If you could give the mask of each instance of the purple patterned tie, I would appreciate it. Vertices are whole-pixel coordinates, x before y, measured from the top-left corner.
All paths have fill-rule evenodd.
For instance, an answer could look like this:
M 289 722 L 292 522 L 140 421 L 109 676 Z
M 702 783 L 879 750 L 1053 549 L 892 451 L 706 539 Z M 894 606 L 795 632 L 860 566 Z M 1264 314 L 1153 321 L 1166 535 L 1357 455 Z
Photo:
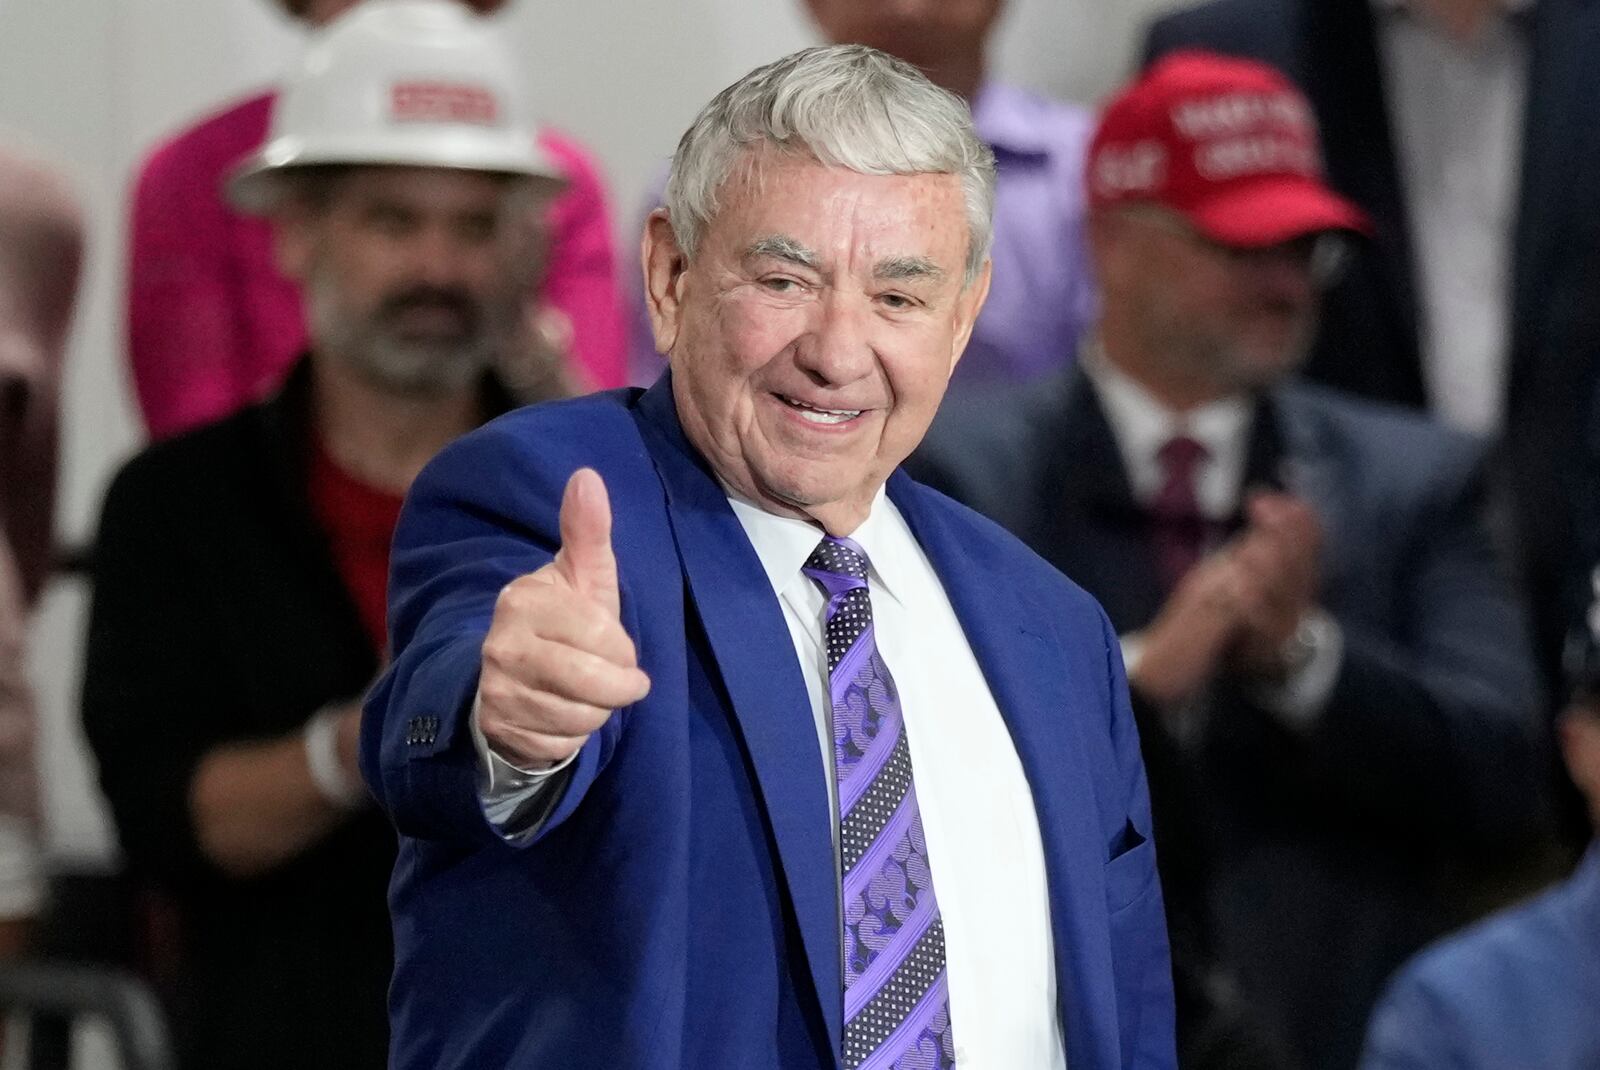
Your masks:
M 876 646 L 867 585 L 868 557 L 852 540 L 827 537 L 811 555 L 802 570 L 828 594 L 826 632 L 840 820 L 845 987 L 843 1063 L 846 1070 L 940 1070 L 955 1066 L 948 1003 L 943 926 L 934 892 L 898 693 L 893 679 Z

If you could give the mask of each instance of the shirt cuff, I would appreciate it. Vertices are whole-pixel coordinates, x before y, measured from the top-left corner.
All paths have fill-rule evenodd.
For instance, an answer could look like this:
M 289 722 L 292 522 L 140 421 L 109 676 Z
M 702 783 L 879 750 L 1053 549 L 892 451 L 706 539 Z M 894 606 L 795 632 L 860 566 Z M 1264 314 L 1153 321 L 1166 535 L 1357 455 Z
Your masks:
M 1145 646 L 1143 632 L 1134 632 L 1119 636 L 1119 642 L 1124 668 L 1125 676 L 1131 679 L 1136 673 L 1144 652 Z
M 1282 680 L 1257 684 L 1252 691 L 1254 698 L 1284 725 L 1295 730 L 1308 730 L 1320 718 L 1332 693 L 1342 666 L 1344 646 L 1342 628 L 1324 609 L 1316 608 L 1303 618 L 1293 641 L 1306 650 L 1297 667 Z
M 521 838 L 538 830 L 567 778 L 559 775 L 576 760 L 579 750 L 548 769 L 529 770 L 509 762 L 492 750 L 479 724 L 480 698 L 475 695 L 469 720 L 471 733 L 478 758 L 478 783 L 480 803 L 487 818 L 504 837 Z

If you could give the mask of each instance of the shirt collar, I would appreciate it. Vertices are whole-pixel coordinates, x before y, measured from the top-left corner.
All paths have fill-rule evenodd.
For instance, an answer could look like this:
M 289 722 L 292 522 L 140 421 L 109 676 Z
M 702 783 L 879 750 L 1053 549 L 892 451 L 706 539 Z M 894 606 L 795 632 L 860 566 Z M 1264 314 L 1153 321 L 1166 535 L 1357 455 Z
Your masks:
M 1021 90 L 999 83 L 986 81 L 981 84 L 970 105 L 974 128 L 979 138 L 992 148 L 1015 155 L 1048 156 L 1052 147 L 1039 123 L 1032 121 L 1025 94 Z
M 780 594 L 796 581 L 810 582 L 800 570 L 825 535 L 824 531 L 812 521 L 773 514 L 725 484 L 723 489 L 736 516 L 753 546 L 774 592 Z M 907 588 L 910 553 L 916 551 L 915 541 L 899 513 L 880 486 L 866 519 L 848 536 L 864 550 L 869 560 L 869 583 L 879 591 L 899 601 Z
M 1145 466 L 1171 437 L 1180 433 L 1193 438 L 1206 448 L 1213 460 L 1242 452 L 1254 409 L 1245 395 L 1235 395 L 1214 401 L 1181 415 L 1166 407 L 1138 382 L 1110 361 L 1096 342 L 1088 344 L 1081 359 L 1085 372 L 1095 387 L 1123 453 L 1137 466 Z

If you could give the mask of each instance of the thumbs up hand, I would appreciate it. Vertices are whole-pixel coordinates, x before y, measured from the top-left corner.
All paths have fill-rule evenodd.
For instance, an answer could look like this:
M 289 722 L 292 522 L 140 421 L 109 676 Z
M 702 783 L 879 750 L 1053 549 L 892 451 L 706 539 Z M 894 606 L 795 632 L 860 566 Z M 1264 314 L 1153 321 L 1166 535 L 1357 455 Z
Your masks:
M 639 701 L 650 691 L 649 677 L 638 667 L 635 646 L 621 624 L 617 567 L 611 544 L 611 512 L 605 484 L 594 470 L 580 469 L 568 482 L 560 509 L 561 546 L 551 563 L 512 582 L 501 591 L 483 648 L 478 698 L 479 726 L 493 751 L 513 764 L 528 769 L 546 768 L 566 759 L 619 708 Z

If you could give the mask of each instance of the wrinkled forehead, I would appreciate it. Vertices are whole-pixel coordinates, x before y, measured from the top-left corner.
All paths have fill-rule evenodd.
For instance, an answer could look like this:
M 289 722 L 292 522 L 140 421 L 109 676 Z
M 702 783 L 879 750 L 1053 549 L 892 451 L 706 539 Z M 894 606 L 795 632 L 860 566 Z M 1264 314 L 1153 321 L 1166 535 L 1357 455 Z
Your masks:
M 708 239 L 726 255 L 744 257 L 753 252 L 789 252 L 817 267 L 838 267 L 841 259 L 856 267 L 863 261 L 924 261 L 957 276 L 962 271 L 969 237 L 965 198 L 960 176 L 952 173 L 870 174 L 822 163 L 807 155 L 768 152 L 745 153 L 723 182 L 707 232 Z

